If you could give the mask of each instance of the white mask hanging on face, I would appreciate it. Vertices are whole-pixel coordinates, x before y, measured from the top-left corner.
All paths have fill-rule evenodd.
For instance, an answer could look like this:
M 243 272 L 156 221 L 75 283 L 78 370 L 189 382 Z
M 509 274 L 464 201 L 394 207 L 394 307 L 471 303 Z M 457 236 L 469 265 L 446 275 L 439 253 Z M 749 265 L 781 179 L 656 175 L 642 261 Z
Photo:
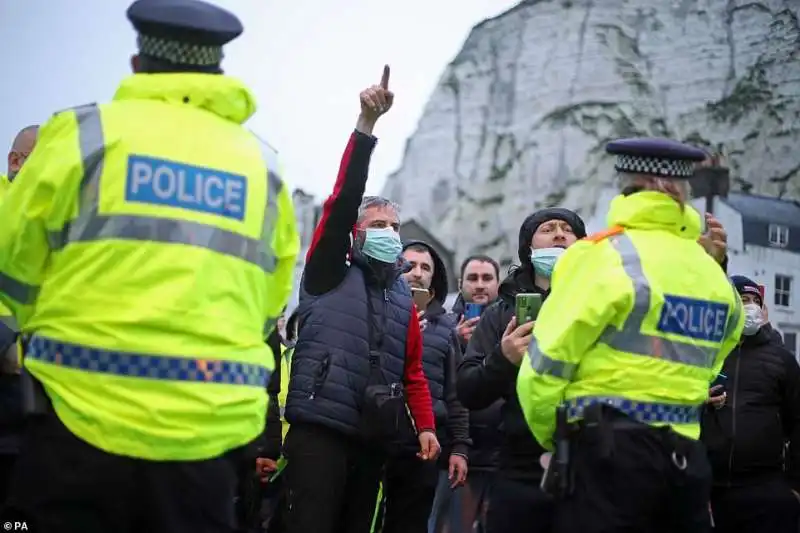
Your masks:
M 756 334 L 764 324 L 763 313 L 761 307 L 753 303 L 743 305 L 745 313 L 745 320 L 743 332 L 743 335 L 747 336 L 751 336 Z

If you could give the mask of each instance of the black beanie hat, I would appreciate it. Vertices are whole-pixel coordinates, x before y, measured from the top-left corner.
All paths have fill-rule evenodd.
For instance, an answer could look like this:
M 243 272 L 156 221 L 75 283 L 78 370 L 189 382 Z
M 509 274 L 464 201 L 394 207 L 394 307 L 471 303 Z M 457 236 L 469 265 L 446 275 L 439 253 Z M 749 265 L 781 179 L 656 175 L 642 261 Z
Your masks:
M 521 225 L 519 232 L 519 239 L 518 256 L 522 266 L 530 265 L 530 255 L 531 241 L 534 234 L 540 225 L 550 220 L 560 220 L 565 222 L 570 225 L 575 236 L 579 239 L 586 237 L 586 230 L 584 222 L 578 214 L 568 209 L 556 207 L 552 207 L 539 210 L 528 216 Z
M 731 276 L 731 279 L 737 291 L 740 295 L 751 294 L 757 298 L 759 305 L 763 306 L 763 302 L 758 284 L 748 277 L 740 275 Z

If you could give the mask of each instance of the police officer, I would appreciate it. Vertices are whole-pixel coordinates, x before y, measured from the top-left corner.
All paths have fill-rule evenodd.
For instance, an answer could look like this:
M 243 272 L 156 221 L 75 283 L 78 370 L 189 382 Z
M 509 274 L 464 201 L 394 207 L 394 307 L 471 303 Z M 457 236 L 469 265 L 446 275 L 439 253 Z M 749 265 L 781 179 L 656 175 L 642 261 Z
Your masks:
M 620 194 L 612 201 L 608 216 L 610 228 L 573 245 L 558 259 L 552 279 L 553 290 L 538 316 L 533 339 L 519 373 L 517 391 L 528 424 L 539 442 L 556 452 L 547 476 L 570 481 L 561 487 L 555 530 L 560 532 L 663 531 L 693 533 L 709 529 L 708 500 L 712 475 L 702 446 L 699 442 L 699 407 L 707 398 L 709 385 L 738 341 L 744 324 L 740 299 L 715 259 L 700 245 L 701 217 L 687 202 L 689 178 L 705 154 L 700 150 L 669 140 L 631 139 L 609 143 L 606 151 L 617 156 L 615 168 L 620 174 Z M 569 420 L 578 422 L 570 434 L 565 423 L 556 425 L 557 408 L 562 402 Z
M 259 141 L 241 125 L 256 111 L 252 93 L 236 79 L 221 75 L 222 46 L 244 30 L 233 14 L 197 0 L 138 0 L 127 14 L 138 32 L 139 53 L 131 60 L 135 74 L 123 81 L 111 103 L 85 106 L 56 114 L 41 130 L 40 142 L 16 180 L 0 212 L 0 297 L 13 311 L 24 333 L 33 335 L 24 362 L 25 369 L 46 395 L 43 402 L 29 401 L 32 423 L 11 491 L 13 509 L 38 519 L 40 530 L 50 532 L 228 532 L 233 525 L 236 453 L 263 430 L 267 400 L 266 386 L 274 361 L 264 341 L 288 299 L 299 244 L 290 196 L 272 164 L 265 161 Z

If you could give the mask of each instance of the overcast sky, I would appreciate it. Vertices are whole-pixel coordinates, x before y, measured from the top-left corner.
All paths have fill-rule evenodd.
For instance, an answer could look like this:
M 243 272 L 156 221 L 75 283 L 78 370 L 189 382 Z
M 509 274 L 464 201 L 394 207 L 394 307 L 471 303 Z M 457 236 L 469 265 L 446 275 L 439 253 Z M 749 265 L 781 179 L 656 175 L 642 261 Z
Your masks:
M 379 82 L 384 62 L 392 66 L 391 88 L 396 92 L 396 104 L 375 132 L 381 140 L 374 158 L 368 192 L 378 193 L 387 175 L 399 166 L 406 138 L 412 133 L 424 106 L 447 63 L 455 56 L 473 25 L 518 3 L 511 0 L 405 0 L 401 2 L 366 0 L 219 0 L 215 3 L 233 11 L 242 19 L 246 33 L 226 48 L 225 72 L 246 80 L 258 98 L 259 111 L 248 125 L 278 150 L 289 183 L 321 197 L 330 193 L 341 152 L 358 113 L 358 93 L 364 86 Z M 129 2 L 122 0 L 0 0 L 0 19 L 2 82 L 0 86 L 0 153 L 5 154 L 16 132 L 26 124 L 43 122 L 55 111 L 89 102 L 110 100 L 121 78 L 129 74 L 129 58 L 135 47 L 135 35 L 124 14 Z M 0 172 L 6 172 L 6 163 L 0 163 Z

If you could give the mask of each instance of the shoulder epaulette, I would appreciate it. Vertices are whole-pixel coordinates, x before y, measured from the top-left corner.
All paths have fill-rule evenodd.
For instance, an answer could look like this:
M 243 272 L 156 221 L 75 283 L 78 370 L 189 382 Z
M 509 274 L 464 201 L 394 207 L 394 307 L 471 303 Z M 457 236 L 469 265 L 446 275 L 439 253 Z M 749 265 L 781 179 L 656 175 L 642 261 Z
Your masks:
M 52 114 L 53 117 L 65 112 L 73 111 L 77 113 L 82 110 L 97 106 L 97 102 L 92 102 L 84 104 L 81 105 L 68 107 L 57 111 Z
M 621 226 L 613 226 L 599 232 L 594 233 L 582 239 L 583 240 L 595 243 L 598 243 L 609 238 L 620 234 L 624 232 L 624 228 Z

